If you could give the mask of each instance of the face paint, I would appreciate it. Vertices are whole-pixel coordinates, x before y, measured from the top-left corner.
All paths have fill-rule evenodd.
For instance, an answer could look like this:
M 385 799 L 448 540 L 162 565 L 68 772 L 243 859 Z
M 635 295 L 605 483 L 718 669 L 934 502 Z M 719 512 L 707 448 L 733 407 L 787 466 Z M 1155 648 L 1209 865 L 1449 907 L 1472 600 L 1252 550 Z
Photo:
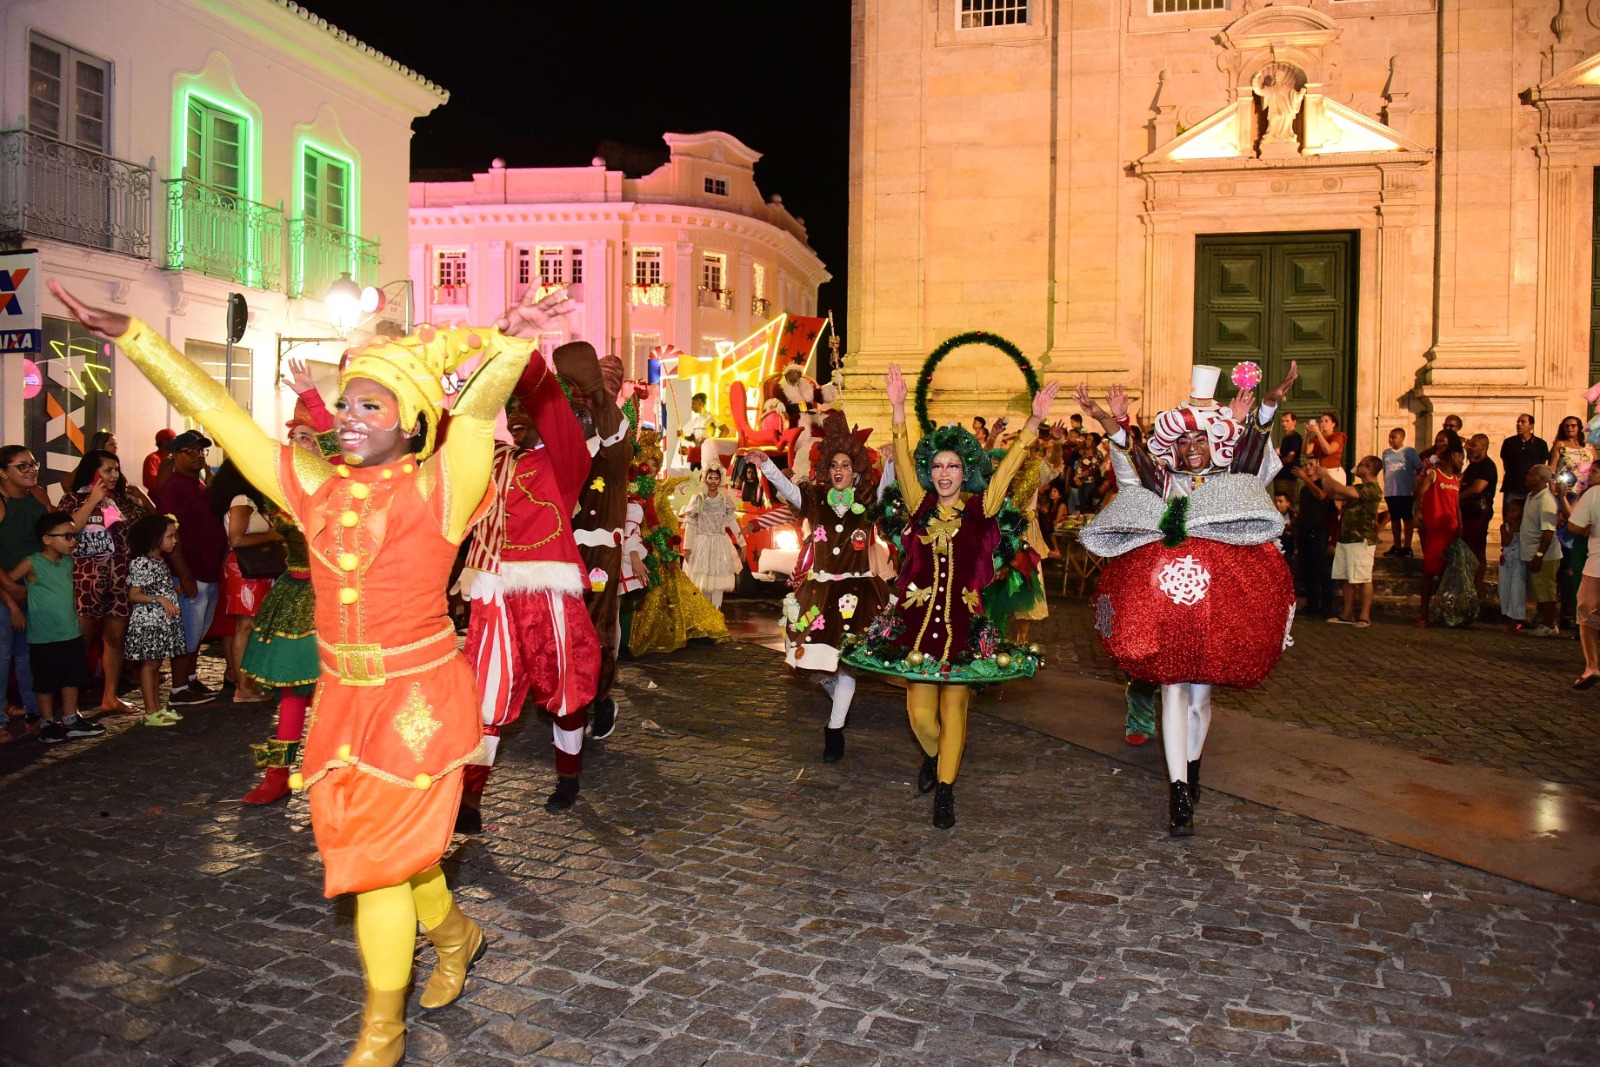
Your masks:
M 401 430 L 399 404 L 393 393 L 370 379 L 356 378 L 350 381 L 335 405 L 335 428 L 344 461 L 349 464 L 381 465 L 397 461 L 409 453 L 411 436 Z
M 959 494 L 964 478 L 964 467 L 959 456 L 953 452 L 940 452 L 933 457 L 930 466 L 930 477 L 934 490 L 941 502 L 948 503 Z
M 838 453 L 831 459 L 829 467 L 829 479 L 833 488 L 842 490 L 851 486 L 854 481 L 854 474 L 852 462 L 846 454 Z

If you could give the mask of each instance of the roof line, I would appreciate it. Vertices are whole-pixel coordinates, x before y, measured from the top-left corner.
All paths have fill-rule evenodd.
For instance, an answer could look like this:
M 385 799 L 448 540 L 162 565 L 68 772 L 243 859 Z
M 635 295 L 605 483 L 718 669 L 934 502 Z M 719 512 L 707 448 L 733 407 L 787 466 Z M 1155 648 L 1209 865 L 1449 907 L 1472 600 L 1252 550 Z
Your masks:
M 415 71 L 337 27 L 293 0 L 273 0 L 279 6 L 324 30 L 336 39 L 393 70 L 439 97 L 442 102 L 448 102 L 450 95 L 449 91 Z

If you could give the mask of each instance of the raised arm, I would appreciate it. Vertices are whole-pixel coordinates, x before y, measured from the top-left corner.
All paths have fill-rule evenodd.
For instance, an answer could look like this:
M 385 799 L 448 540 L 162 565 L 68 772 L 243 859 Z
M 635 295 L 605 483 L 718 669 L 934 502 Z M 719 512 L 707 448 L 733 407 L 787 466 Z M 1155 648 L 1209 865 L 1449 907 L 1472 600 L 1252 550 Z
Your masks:
M 1039 427 L 1047 415 L 1060 386 L 1060 382 L 1050 382 L 1043 386 L 1033 399 L 1031 415 L 1012 443 L 997 469 L 992 474 L 984 496 L 984 513 L 991 517 L 998 514 L 1009 495 L 1011 482 L 1027 456 L 1029 447 L 1036 438 Z
M 84 326 L 101 337 L 114 341 L 183 417 L 194 419 L 219 444 L 247 478 L 281 507 L 288 507 L 278 476 L 277 461 L 280 445 L 265 433 L 218 383 L 142 321 L 122 314 L 87 306 L 67 292 L 58 282 L 50 281 L 51 290 Z
M 925 493 L 918 479 L 914 458 L 914 450 L 916 442 L 906 424 L 905 411 L 907 387 L 898 365 L 890 365 L 886 377 L 886 390 L 891 403 L 893 448 L 896 477 L 908 510 L 914 514 L 922 503 Z
M 569 510 L 575 506 L 589 472 L 591 462 L 582 428 L 563 392 L 557 375 L 544 356 L 540 354 L 531 357 L 513 393 L 529 417 L 546 450 L 564 506 Z
M 804 507 L 803 496 L 798 486 L 783 474 L 766 454 L 752 449 L 746 455 L 759 458 L 759 469 L 774 491 L 782 499 L 797 511 Z
M 299 399 L 305 403 L 307 411 L 312 421 L 312 428 L 315 433 L 325 433 L 333 429 L 333 416 L 329 411 L 309 372 L 306 362 L 302 359 L 289 359 L 288 364 L 288 374 L 285 380 Z
M 439 455 L 448 484 L 449 513 L 445 517 L 445 536 L 452 541 L 463 539 L 489 487 L 492 476 L 495 422 L 537 347 L 536 340 L 504 336 L 498 328 L 488 332 L 460 329 L 442 331 L 451 344 L 455 342 L 448 334 L 459 333 L 464 344 L 467 334 L 476 333 L 482 340 L 485 356 L 452 407 L 448 430 Z

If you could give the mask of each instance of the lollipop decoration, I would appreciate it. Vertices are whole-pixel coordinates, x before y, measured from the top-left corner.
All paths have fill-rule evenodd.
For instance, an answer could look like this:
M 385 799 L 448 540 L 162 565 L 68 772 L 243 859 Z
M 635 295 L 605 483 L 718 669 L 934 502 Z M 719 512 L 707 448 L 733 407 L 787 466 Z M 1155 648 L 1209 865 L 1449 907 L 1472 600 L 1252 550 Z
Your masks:
M 1231 381 L 1238 390 L 1253 390 L 1259 385 L 1262 379 L 1262 372 L 1260 367 L 1256 362 L 1248 361 L 1236 364 L 1231 373 Z

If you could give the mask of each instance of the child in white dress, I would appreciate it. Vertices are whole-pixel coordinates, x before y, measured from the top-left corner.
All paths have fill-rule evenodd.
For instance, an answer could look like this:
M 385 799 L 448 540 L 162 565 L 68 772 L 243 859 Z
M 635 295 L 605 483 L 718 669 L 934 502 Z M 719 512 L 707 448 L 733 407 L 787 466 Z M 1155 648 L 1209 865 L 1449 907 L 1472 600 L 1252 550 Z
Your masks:
M 696 495 L 683 515 L 685 565 L 684 572 L 713 605 L 720 609 L 723 594 L 733 589 L 738 574 L 742 567 L 740 553 L 746 543 L 738 522 L 736 498 L 731 491 L 723 488 L 723 473 L 719 465 L 710 465 L 702 473 L 702 492 Z

